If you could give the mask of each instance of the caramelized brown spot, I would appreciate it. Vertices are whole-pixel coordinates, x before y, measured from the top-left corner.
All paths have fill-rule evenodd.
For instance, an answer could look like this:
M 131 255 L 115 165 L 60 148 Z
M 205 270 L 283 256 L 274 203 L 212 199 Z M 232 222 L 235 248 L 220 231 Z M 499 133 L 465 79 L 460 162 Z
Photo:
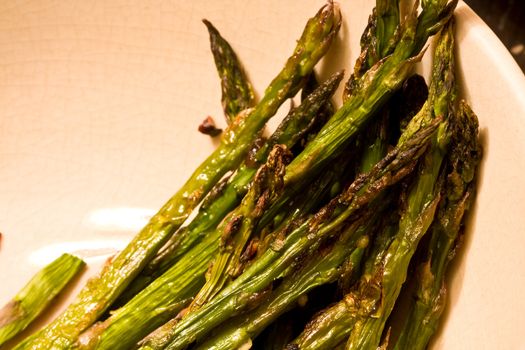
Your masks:
M 0 328 L 24 316 L 24 313 L 19 301 L 12 300 L 6 304 L 0 311 Z

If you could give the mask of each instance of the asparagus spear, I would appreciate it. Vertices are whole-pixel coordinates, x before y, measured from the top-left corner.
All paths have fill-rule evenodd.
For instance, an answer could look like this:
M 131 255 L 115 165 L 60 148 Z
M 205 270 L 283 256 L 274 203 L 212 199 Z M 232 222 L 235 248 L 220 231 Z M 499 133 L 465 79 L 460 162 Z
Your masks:
M 368 210 L 366 215 L 361 215 L 359 220 L 351 224 L 340 238 L 321 250 L 321 257 L 315 250 L 312 256 L 303 259 L 309 261 L 299 271 L 294 273 L 287 279 L 254 311 L 245 316 L 242 316 L 203 344 L 199 345 L 198 349 L 211 349 L 215 350 L 239 348 L 245 344 L 250 344 L 252 339 L 256 336 L 274 320 L 292 307 L 304 295 L 317 286 L 335 281 L 340 275 L 343 264 L 347 273 L 355 275 L 359 268 L 360 262 L 369 239 L 366 235 L 378 221 L 377 220 L 384 211 L 377 206 L 384 208 L 387 204 L 387 200 L 380 203 L 376 200 L 372 210 Z M 362 171 L 367 172 L 380 160 L 387 148 L 380 142 L 375 142 L 372 147 L 366 148 L 361 164 Z M 384 133 L 379 132 L 378 140 L 384 140 Z M 375 217 L 371 221 L 370 216 Z
M 266 165 L 260 168 L 252 184 L 248 193 L 244 198 L 240 206 L 230 214 L 231 218 L 222 234 L 223 238 L 220 251 L 213 264 L 208 274 L 206 283 L 196 296 L 192 304 L 192 309 L 200 307 L 220 291 L 233 278 L 241 272 L 243 264 L 241 257 L 259 221 L 267 208 L 278 198 L 282 191 L 285 159 L 290 157 L 285 155 L 285 149 L 276 146 L 272 152 Z M 309 97 L 300 105 L 308 105 Z M 318 88 L 310 96 L 316 96 L 315 92 L 322 89 Z M 336 75 L 341 78 L 343 74 Z M 326 103 L 317 105 L 321 107 Z
M 275 145 L 280 144 L 290 148 L 314 128 L 320 117 L 318 112 L 327 103 L 339 84 L 343 76 L 342 71 L 333 75 L 310 94 L 298 107 L 293 109 L 284 119 L 269 139 L 254 154 L 250 154 L 248 158 L 228 181 L 219 183 L 211 192 L 202 204 L 196 216 L 188 226 L 180 229 L 137 278 L 133 281 L 119 301 L 119 305 L 123 305 L 153 280 L 165 272 L 208 233 L 216 227 L 219 222 L 237 205 L 244 196 L 252 179 L 256 172 L 259 165 L 265 162 L 270 151 Z
M 179 314 L 191 301 L 193 297 L 200 289 L 205 281 L 204 275 L 212 258 L 217 254 L 220 237 L 220 231 L 212 230 L 197 246 L 190 250 L 164 274 L 151 283 L 122 307 L 112 312 L 109 318 L 92 326 L 79 336 L 78 341 L 74 344 L 74 348 L 83 349 L 131 349 L 137 342 L 156 328 Z
M 220 227 L 221 235 L 220 251 L 214 259 L 207 276 L 207 281 L 196 296 L 192 304 L 192 309 L 200 307 L 215 295 L 239 273 L 241 255 L 246 247 L 257 224 L 264 212 L 282 192 L 285 165 L 291 156 L 288 150 L 277 144 L 272 151 L 266 164 L 259 169 L 249 190 L 238 208 L 234 210 Z
M 433 141 L 432 147 L 424 157 L 417 177 L 409 192 L 407 207 L 401 216 L 398 232 L 381 264 L 372 275 L 365 274 L 361 280 L 362 291 L 353 298 L 364 305 L 364 309 L 378 308 L 373 312 L 359 310 L 345 349 L 375 349 L 379 346 L 384 325 L 392 310 L 406 276 L 409 262 L 415 251 L 419 242 L 432 222 L 439 198 L 439 194 L 442 182 L 438 180 L 442 171 L 441 166 L 450 138 L 450 132 L 447 119 L 440 126 L 438 133 Z M 453 39 L 452 24 L 448 22 L 439 36 L 434 55 L 434 59 L 429 96 L 429 101 L 422 111 L 428 117 L 421 120 L 430 119 L 436 116 L 447 116 L 454 111 L 456 97 L 454 71 Z M 401 141 L 407 136 L 406 132 L 401 137 Z M 370 288 L 377 293 L 369 293 Z
M 294 341 L 287 345 L 286 350 L 303 350 L 326 349 L 333 349 L 347 338 L 354 325 L 356 306 L 352 293 L 347 293 L 341 300 L 317 314 L 307 325 L 303 331 Z M 376 261 L 368 258 L 363 273 L 368 275 L 381 261 L 397 228 L 395 224 L 390 223 L 385 225 L 381 224 L 382 228 L 378 237 L 376 237 L 372 251 L 369 256 L 376 257 Z
M 221 83 L 222 96 L 221 100 L 227 123 L 230 124 L 239 113 L 252 107 L 255 103 L 255 94 L 251 84 L 248 79 L 236 54 L 231 46 L 221 35 L 211 22 L 203 18 L 203 22 L 207 27 L 210 39 L 210 47 Z M 184 243 L 189 244 L 193 244 L 192 239 L 187 242 L 181 242 L 188 236 L 187 232 L 193 230 L 190 228 L 184 228 L 172 237 L 173 239 L 166 244 L 156 258 L 152 260 L 145 269 L 146 273 L 143 273 L 137 277 L 116 305 L 121 306 L 146 285 L 155 277 L 163 273 L 169 267 L 179 254 L 175 254 L 176 247 Z M 215 198 L 217 194 L 223 191 L 226 183 L 227 177 L 217 184 L 212 190 L 208 198 Z M 264 141 L 260 138 L 254 141 L 254 150 Z M 198 226 L 199 219 L 196 219 L 193 228 Z M 212 221 L 211 226 L 216 221 L 222 219 L 222 215 L 217 219 Z M 201 228 L 199 232 L 203 232 L 210 227 Z M 159 265 L 164 265 L 164 268 L 159 268 Z M 220 132 L 223 130 L 216 129 Z
M 351 163 L 351 158 L 344 154 L 342 154 L 333 165 L 329 167 L 312 182 L 307 185 L 303 192 L 299 193 L 289 200 L 289 202 L 283 201 L 284 204 L 277 203 L 269 210 L 265 214 L 260 222 L 260 238 L 258 244 L 257 256 L 262 255 L 266 250 L 270 248 L 276 238 L 281 237 L 291 230 L 310 215 L 316 212 L 330 200 L 340 193 L 344 182 L 348 178 L 347 174 Z M 289 197 L 287 193 L 280 198 Z
M 418 58 L 403 60 L 406 53 L 405 49 L 400 49 L 395 57 L 391 57 L 391 61 L 378 63 L 374 70 L 362 78 L 363 83 L 359 87 L 359 92 L 357 97 L 351 101 L 347 101 L 336 113 L 313 140 L 308 144 L 306 149 L 299 155 L 303 162 L 295 160 L 288 166 L 285 181 L 289 187 L 293 188 L 300 179 L 316 172 L 323 165 L 338 156 L 359 129 L 389 95 L 393 89 L 400 85 Z M 405 28 L 405 42 L 410 46 L 411 37 L 415 32 L 415 20 Z M 397 60 L 399 65 L 393 66 Z M 270 215 L 275 214 L 271 209 Z M 260 221 L 267 223 L 264 218 Z
M 256 336 L 270 323 L 295 304 L 298 299 L 317 286 L 334 281 L 340 274 L 341 266 L 351 250 L 354 249 L 355 239 L 350 241 L 343 239 L 334 242 L 328 247 L 323 248 L 322 253 L 325 259 L 320 259 L 316 252 L 309 258 L 304 258 L 311 262 L 296 272 L 287 280 L 261 305 L 253 312 L 246 316 L 240 317 L 233 325 L 228 327 L 199 347 L 203 349 L 229 349 L 236 348 L 252 340 Z M 383 156 L 384 147 L 370 147 L 363 162 L 367 172 Z M 349 266 L 353 267 L 354 273 L 358 266 L 360 258 L 368 241 L 367 237 L 362 237 L 359 241 L 357 249 L 349 258 Z M 366 233 L 373 221 L 368 221 L 365 226 L 360 226 L 356 234 L 355 232 L 359 222 L 355 222 L 347 231 L 345 238 L 355 236 L 359 237 L 362 233 Z M 312 203 L 319 202 L 308 198 L 300 208 L 291 212 L 308 213 Z M 331 174 L 338 178 L 340 171 L 328 172 L 319 177 L 319 181 L 324 182 L 324 188 L 330 181 Z M 321 192 L 316 190 L 306 197 L 319 196 Z M 366 221 L 364 215 L 360 217 L 360 222 Z M 340 170 L 345 167 L 340 166 L 336 168 Z M 289 219 L 295 219 L 293 213 Z M 380 215 L 377 211 L 373 215 Z
M 309 259 L 309 263 L 297 272 L 292 273 L 289 279 L 285 280 L 271 296 L 253 312 L 240 318 L 217 335 L 206 341 L 199 349 L 228 349 L 237 348 L 244 344 L 249 343 L 256 336 L 270 323 L 293 306 L 301 296 L 317 286 L 332 282 L 339 276 L 343 263 L 348 256 L 348 252 L 354 249 L 355 239 L 349 241 L 348 237 L 360 237 L 356 249 L 350 256 L 348 266 L 355 272 L 358 268 L 364 250 L 368 242 L 368 237 L 363 236 L 377 220 L 369 220 L 371 209 L 368 216 L 362 215 L 359 221 L 354 223 L 341 238 L 322 250 L 324 258 L 320 259 L 316 251 Z M 386 148 L 382 146 L 380 142 L 376 142 L 372 147 L 366 149 L 362 164 L 363 171 L 369 171 L 382 157 Z M 383 210 L 374 209 L 376 219 Z M 386 201 L 381 203 L 381 207 L 385 206 Z M 378 138 L 383 140 L 384 133 Z
M 297 143 L 295 147 L 291 148 L 292 154 L 299 154 L 303 150 L 305 145 L 312 140 L 327 121 L 334 113 L 336 109 L 335 108 L 332 102 L 326 102 L 323 106 L 319 111 L 315 122 L 312 126 L 311 131 L 304 136 L 301 141 Z M 301 94 L 301 102 L 305 100 L 319 85 L 316 75 L 314 70 L 310 75 L 302 89 Z
M 358 293 L 354 292 L 350 292 L 340 301 L 317 314 L 308 324 L 302 333 L 292 342 L 286 348 L 286 350 L 299 350 L 330 349 L 334 348 L 339 344 L 346 339 L 356 323 L 358 314 L 366 314 L 372 310 L 376 305 L 372 296 L 367 294 L 375 293 L 371 294 L 379 300 L 380 296 L 378 289 L 374 289 L 374 283 L 377 283 L 377 279 L 371 278 L 378 273 L 373 271 L 381 271 L 384 257 L 398 230 L 396 214 L 393 212 L 385 219 L 390 222 L 380 225 L 384 228 L 375 240 L 374 248 L 369 254 L 371 258 L 367 260 L 364 268 L 363 275 L 367 277 L 367 283 L 363 283 L 367 288 L 362 288 L 360 292 L 373 301 L 362 300 Z M 418 115 L 421 119 L 422 114 Z
M 198 237 L 208 230 L 212 229 L 226 214 L 237 205 L 246 192 L 249 184 L 253 177 L 259 165 L 265 162 L 270 151 L 276 144 L 281 144 L 291 148 L 301 140 L 306 134 L 311 133 L 314 126 L 320 122 L 319 112 L 328 102 L 342 79 L 343 71 L 334 74 L 304 99 L 300 106 L 291 110 L 278 127 L 267 142 L 258 149 L 241 165 L 239 169 L 226 185 L 220 184 L 204 202 L 197 216 L 189 225 L 186 232 L 180 235 L 176 235 L 169 246 L 148 266 L 147 271 L 165 271 L 165 267 L 170 265 L 190 247 L 194 244 Z
M 350 96 L 359 83 L 360 77 L 381 59 L 392 53 L 395 47 L 396 41 L 398 35 L 394 35 L 399 29 L 399 0 L 377 0 L 371 15 L 369 17 L 367 26 L 362 34 L 360 42 L 361 52 L 355 64 L 353 73 L 345 85 L 343 96 L 345 102 Z
M 236 168 L 244 157 L 258 132 L 275 112 L 285 99 L 294 95 L 299 89 L 304 79 L 312 71 L 313 67 L 328 49 L 340 25 L 340 12 L 330 3 L 320 10 L 313 18 L 309 20 L 292 56 L 288 60 L 282 70 L 270 84 L 259 104 L 249 113 L 239 115 L 230 125 L 223 136 L 220 146 L 201 164 L 185 184 L 161 209 L 123 251 L 118 254 L 112 261 L 105 265 L 99 276 L 91 279 L 73 303 L 54 322 L 19 346 L 18 349 L 44 347 L 66 348 L 75 341 L 79 334 L 98 319 L 149 261 L 170 236 L 187 218 L 192 210 L 220 178 L 229 170 Z
M 51 304 L 54 299 L 83 268 L 85 264 L 82 260 L 72 255 L 64 254 L 46 266 L 41 270 L 19 291 L 17 295 L 0 310 L 0 346 L 23 330 Z
M 439 32 L 442 27 L 449 21 L 458 2 L 458 0 L 421 0 L 422 11 L 419 17 L 418 26 L 416 32 L 416 44 L 413 49 L 417 52 L 423 48 L 427 40 L 427 38 Z M 419 3 L 419 0 L 416 1 L 416 7 Z
M 368 242 L 368 238 L 365 234 L 373 223 L 361 216 L 361 227 L 358 222 L 353 223 L 339 239 L 319 252 L 314 252 L 314 256 L 307 257 L 308 261 L 304 267 L 287 278 L 256 310 L 229 323 L 226 327 L 200 345 L 195 349 L 225 350 L 236 349 L 246 344 L 251 344 L 252 339 L 280 315 L 294 306 L 298 299 L 317 286 L 335 281 L 339 276 L 341 267 L 348 258 L 350 265 L 357 267 Z M 360 237 L 356 245 L 354 237 Z
M 354 326 L 356 322 L 355 315 L 359 313 L 356 304 L 356 300 L 365 303 L 354 293 L 348 295 L 340 302 L 329 308 L 317 316 L 297 339 L 288 347 L 300 349 L 315 349 L 332 348 L 342 341 Z M 367 267 L 365 270 L 365 276 L 373 276 L 374 268 L 381 269 L 380 263 L 384 257 L 383 253 L 390 243 L 392 235 L 387 233 L 393 230 L 393 226 L 389 225 L 384 233 L 379 237 L 380 241 L 372 255 L 376 258 L 367 262 Z M 430 112 L 428 104 L 415 120 L 416 123 L 423 121 L 428 123 L 429 117 L 424 115 Z M 444 74 L 435 74 L 435 79 L 441 79 Z M 370 293 L 370 286 L 363 289 L 366 293 Z M 368 306 L 374 302 L 369 302 L 364 306 Z M 438 92 L 434 87 L 434 93 Z M 442 92 L 446 92 L 446 87 Z M 361 310 L 361 313 L 366 313 Z
M 378 40 L 376 49 L 378 57 L 385 57 L 390 54 L 392 49 L 396 45 L 391 41 L 395 41 L 395 34 L 398 29 L 400 19 L 399 4 L 400 0 L 376 0 L 377 21 L 376 36 Z
M 367 71 L 381 59 L 387 55 L 387 46 L 393 39 L 395 31 L 399 29 L 399 0 L 377 0 L 376 5 L 371 14 L 366 28 L 361 37 L 361 53 L 356 62 L 353 73 L 346 85 L 343 97 L 346 100 L 351 97 L 352 89 L 358 85 L 358 81 L 363 75 Z M 391 103 L 387 103 L 378 113 L 381 118 L 376 118 L 362 135 L 356 140 L 356 144 L 364 148 L 363 160 L 359 170 L 366 173 L 385 154 L 387 145 L 387 127 L 392 123 L 388 121 L 389 117 L 388 106 Z
M 177 302 L 179 309 L 167 308 L 171 303 L 183 300 L 190 296 L 185 288 L 187 283 L 199 289 L 202 285 L 203 275 L 210 260 L 215 255 L 218 248 L 208 248 L 211 242 L 219 243 L 220 237 L 230 230 L 229 225 L 226 221 L 216 230 L 208 231 L 205 240 L 187 251 L 175 265 L 122 308 L 101 324 L 96 326 L 81 336 L 81 342 L 85 348 L 94 347 L 114 349 L 118 347 L 124 348 L 133 344 L 169 318 L 175 316 L 184 305 Z M 266 147 L 279 141 L 292 145 L 316 118 L 309 119 L 326 101 L 333 93 L 342 77 L 342 73 L 338 73 L 324 83 L 283 121 L 282 127 L 278 128 L 267 144 L 255 156 L 256 164 L 267 154 Z M 230 199 L 222 196 L 211 203 L 209 207 L 205 205 L 204 214 L 213 208 L 215 217 L 219 214 L 225 215 L 232 203 L 218 199 Z M 246 175 L 256 171 L 245 163 L 245 167 L 241 169 L 244 173 L 240 180 L 245 181 Z M 157 310 L 165 308 L 169 309 L 170 313 L 163 313 L 161 317 L 157 316 Z M 126 341 L 120 341 L 118 335 L 123 332 L 127 333 Z M 238 182 L 233 182 L 235 187 L 227 187 L 234 191 L 240 191 Z M 200 224 L 204 224 L 213 218 L 203 216 Z M 231 196 L 230 201 L 238 201 L 236 196 Z M 127 329 L 133 325 L 133 334 Z M 249 211 L 248 206 L 240 210 Z M 191 296 L 197 291 L 193 290 Z M 176 283 L 176 288 L 171 286 Z M 294 134 L 298 130 L 302 132 Z M 135 320 L 132 324 L 129 320 Z M 198 230 L 193 233 L 199 234 Z
M 402 38 L 393 55 L 381 62 L 362 77 L 363 83 L 360 87 L 360 93 L 348 100 L 338 112 L 332 117 L 319 134 L 291 164 L 286 168 L 285 184 L 293 187 L 306 172 L 310 173 L 314 172 L 340 152 L 349 139 L 372 113 L 376 110 L 393 90 L 398 87 L 407 75 L 415 60 L 405 59 L 413 51 L 415 30 L 417 24 L 416 9 L 405 25 Z M 167 339 L 172 336 L 166 336 L 163 341 Z
M 424 26 L 418 20 L 416 6 L 407 17 L 401 29 L 399 41 L 392 54 L 372 67 L 358 80 L 351 96 L 326 124 L 319 133 L 317 137 L 308 144 L 303 152 L 297 156 L 287 168 L 285 179 L 285 184 L 289 186 L 300 180 L 303 168 L 313 172 L 318 171 L 324 165 L 343 150 L 351 138 L 363 125 L 384 103 L 391 95 L 405 81 L 418 57 L 410 58 L 413 54 L 418 54 L 418 44 L 434 31 L 439 29 L 445 23 L 444 18 L 450 18 L 457 0 L 454 0 L 441 11 L 426 16 Z M 429 0 L 428 8 L 433 8 L 433 2 Z M 431 30 L 424 30 L 426 26 L 431 26 Z
M 214 257 L 218 249 L 218 243 L 221 237 L 221 230 L 212 230 L 208 236 L 198 245 L 193 249 L 189 250 L 168 272 L 156 280 L 121 309 L 117 310 L 109 319 L 98 325 L 94 326 L 81 336 L 81 344 L 99 341 L 98 348 L 118 348 L 123 344 L 123 348 L 128 347 L 151 331 L 152 329 L 166 321 L 168 317 L 166 313 L 159 315 L 158 310 L 164 309 L 175 300 L 185 301 L 182 295 L 187 289 L 187 285 L 195 280 L 199 281 L 198 287 L 202 286 L 203 275 L 206 270 L 208 262 Z M 321 178 L 310 187 L 298 209 L 294 212 L 303 211 L 308 213 L 330 187 L 331 183 L 330 178 L 336 178 L 340 171 L 327 171 L 327 176 Z M 170 326 L 177 323 L 180 317 L 176 317 L 163 327 L 171 328 Z M 183 308 L 184 304 L 178 303 L 178 310 L 172 309 L 171 316 L 176 315 L 177 311 Z M 126 334 L 126 341 L 121 340 L 122 334 Z M 83 347 L 94 347 L 93 343 Z M 118 344 L 112 344 L 116 339 Z M 297 218 L 293 214 L 291 218 Z M 196 291 L 192 290 L 193 295 Z M 198 263 L 198 269 L 195 268 Z
M 172 329 L 165 329 L 165 333 L 157 333 L 155 339 L 149 339 L 143 344 L 142 349 L 183 349 L 194 341 L 200 339 L 213 328 L 242 310 L 255 297 L 275 279 L 282 275 L 284 271 L 288 269 L 299 255 L 310 249 L 314 249 L 321 241 L 341 228 L 351 216 L 381 193 L 383 189 L 396 182 L 412 170 L 415 161 L 425 147 L 430 136 L 435 131 L 436 123 L 418 131 L 390 153 L 368 173 L 361 176 L 341 194 L 310 219 L 293 231 L 285 238 L 274 242 L 272 249 L 268 250 L 248 267 L 236 280 L 231 283 L 206 305 L 199 309 L 187 315 Z
M 189 294 L 194 295 L 198 290 L 192 289 L 190 294 L 186 293 L 188 284 L 198 280 L 198 289 L 202 286 L 205 272 L 210 261 L 216 255 L 222 231 L 218 230 L 212 230 L 199 245 L 188 251 L 174 266 L 135 297 L 122 308 L 118 310 L 108 319 L 102 323 L 94 326 L 80 337 L 80 347 L 89 348 L 95 347 L 100 348 L 127 348 L 146 335 L 153 329 L 177 314 L 184 306 L 181 302 L 177 304 L 178 309 L 170 309 L 170 316 L 165 312 L 160 314 L 158 310 L 164 310 L 175 300 L 188 301 L 185 299 Z M 329 183 L 323 182 L 316 185 L 315 189 L 310 189 L 304 210 L 309 211 L 308 206 L 316 203 L 320 193 L 324 193 Z M 181 315 L 166 324 L 167 329 L 171 325 L 177 323 Z M 125 340 L 122 339 L 122 334 L 126 335 Z
M 335 151 L 340 151 L 341 147 L 345 140 L 345 137 L 350 137 L 357 129 L 356 125 L 360 126 L 365 118 L 372 113 L 391 92 L 395 88 L 400 85 L 407 73 L 414 63 L 414 60 L 406 60 L 407 53 L 413 51 L 409 48 L 414 44 L 413 40 L 415 32 L 414 20 L 406 28 L 404 39 L 398 47 L 392 57 L 381 64 L 374 71 L 363 90 L 363 94 L 357 98 L 352 100 L 343 110 L 339 112 L 339 118 L 344 117 L 353 110 L 357 113 L 358 119 L 350 118 L 359 122 L 357 123 L 350 121 L 346 123 L 346 128 L 336 129 L 335 138 L 331 140 L 330 129 L 333 129 L 334 123 L 331 128 L 322 128 L 326 131 L 320 141 L 317 137 L 311 144 L 317 141 L 318 148 L 312 147 L 305 157 L 309 161 L 303 162 L 296 162 L 291 171 L 286 174 L 296 174 L 288 178 L 289 182 L 299 182 L 300 173 L 306 168 L 312 166 L 311 169 L 318 170 L 320 166 L 334 156 Z M 335 147 L 329 147 L 335 144 Z M 363 102 L 363 97 L 366 97 Z M 287 179 L 285 176 L 285 183 Z
M 215 242 L 213 253 L 206 252 L 202 253 L 201 244 L 187 254 L 189 258 L 184 257 L 171 269 L 164 275 L 157 280 L 121 310 L 119 310 L 117 316 L 110 319 L 104 323 L 113 323 L 108 326 L 108 339 L 118 339 L 121 334 L 126 332 L 126 327 L 130 319 L 134 321 L 132 325 L 138 325 L 141 332 L 136 335 L 144 334 L 144 330 L 148 333 L 152 324 L 158 324 L 159 318 L 150 318 L 149 314 L 155 310 L 163 307 L 164 304 L 168 303 L 168 296 L 172 299 L 177 299 L 180 291 L 184 289 L 184 283 L 189 280 L 194 279 L 197 274 L 191 270 L 189 274 L 185 271 L 193 265 L 195 259 L 201 259 L 209 262 L 218 249 L 218 242 L 221 236 L 221 230 L 214 230 L 205 240 Z M 303 209 L 308 212 L 310 207 L 317 203 L 317 198 L 325 192 L 330 183 L 326 181 L 321 181 L 310 188 L 304 204 Z M 170 329 L 179 321 L 180 316 L 171 320 L 158 330 L 165 328 Z M 126 333 L 128 338 L 137 336 L 131 335 L 130 330 Z M 206 269 L 205 265 L 199 273 L 202 275 Z M 100 348 L 105 348 L 101 341 Z M 138 330 L 134 326 L 133 331 Z M 176 288 L 172 287 L 176 284 Z
M 478 140 L 477 133 L 478 125 L 477 118 L 468 105 L 462 101 L 459 114 L 450 116 L 453 129 L 451 150 L 446 163 L 447 176 L 443 192 L 443 198 L 431 228 L 432 236 L 424 261 L 419 265 L 415 293 L 415 298 L 410 307 L 409 315 L 397 341 L 394 349 L 425 349 L 430 338 L 436 330 L 446 303 L 446 295 L 445 274 L 448 264 L 455 255 L 455 245 L 462 230 L 465 212 L 469 209 L 473 201 L 475 188 L 475 175 L 481 156 L 481 147 Z
M 374 94 L 368 99 L 371 103 L 364 108 L 360 108 L 361 99 L 355 99 L 352 104 L 347 105 L 347 109 L 339 112 L 339 118 L 332 118 L 331 121 L 346 116 L 352 109 L 356 109 L 359 113 L 365 111 L 364 119 L 380 104 L 383 98 L 388 95 L 392 88 L 399 85 L 414 61 L 402 59 L 407 55 L 407 50 L 413 51 L 409 48 L 413 45 L 412 34 L 415 34 L 415 19 L 406 27 L 404 39 L 400 43 L 404 43 L 390 61 L 386 61 L 381 65 L 371 75 L 376 79 L 367 79 L 372 81 L 362 89 L 367 92 L 366 97 L 370 96 L 369 89 L 373 87 L 377 87 L 378 82 L 385 81 L 389 83 L 382 87 L 382 91 L 378 94 Z M 311 154 L 305 157 L 312 159 L 313 155 L 318 156 L 316 159 L 322 159 L 324 155 L 325 162 L 338 153 L 330 146 L 336 143 L 336 151 L 339 150 L 342 143 L 358 129 L 355 126 L 355 119 L 349 117 L 345 126 L 335 130 L 329 130 L 334 132 L 335 137 L 329 138 L 330 133 L 326 132 L 323 142 L 318 142 L 319 148 L 309 152 L 307 151 L 301 154 Z M 287 169 L 287 174 L 284 181 L 290 178 L 288 174 L 297 174 L 297 177 L 290 177 L 297 182 L 300 175 L 307 166 L 311 166 L 310 169 L 315 170 L 323 163 L 319 162 L 308 162 L 305 164 L 294 161 Z M 319 137 L 312 141 L 310 145 L 319 140 Z M 322 153 L 322 150 L 330 151 Z M 326 126 L 323 130 L 327 130 Z M 358 122 L 362 120 L 358 119 Z
M 301 335 L 288 345 L 285 349 L 289 350 L 308 349 L 333 349 L 346 339 L 352 327 L 351 309 L 344 299 L 319 313 L 310 321 Z M 361 172 L 368 172 L 386 151 L 387 145 L 387 134 L 385 130 L 388 126 L 389 122 L 384 116 L 379 123 L 374 123 L 374 127 L 377 129 L 374 134 L 369 134 L 371 129 L 367 129 L 367 133 L 365 141 L 373 139 L 375 133 L 377 136 L 372 144 L 365 146 L 365 151 L 360 166 Z M 363 254 L 353 256 L 352 267 L 352 274 L 340 282 L 350 286 L 356 278 L 356 267 L 360 265 Z M 385 219 L 379 220 L 380 216 L 376 216 L 373 220 L 380 221 L 385 221 Z M 381 202 L 381 198 L 377 198 L 373 203 Z M 392 225 L 386 225 L 387 229 L 391 231 Z M 390 221 L 394 215 L 390 214 L 387 216 Z M 380 247 L 374 249 L 378 252 Z M 383 244 L 382 248 L 385 249 Z
M 210 38 L 210 46 L 221 82 L 222 99 L 221 99 L 223 108 L 227 122 L 231 123 L 238 113 L 253 106 L 255 99 L 253 89 L 233 49 L 227 41 L 221 36 L 219 32 L 208 20 L 204 19 L 203 22 L 206 26 L 208 30 Z

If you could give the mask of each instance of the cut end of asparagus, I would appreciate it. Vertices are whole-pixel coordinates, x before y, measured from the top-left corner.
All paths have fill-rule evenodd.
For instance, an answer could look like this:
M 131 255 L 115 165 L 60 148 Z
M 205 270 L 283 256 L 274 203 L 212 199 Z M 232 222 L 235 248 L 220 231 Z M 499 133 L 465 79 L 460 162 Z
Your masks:
M 75 256 L 68 254 L 64 254 L 46 266 L 35 275 L 17 295 L 0 310 L 0 345 L 4 343 L 22 331 L 49 306 L 58 295 L 78 274 L 85 267 L 85 262 Z

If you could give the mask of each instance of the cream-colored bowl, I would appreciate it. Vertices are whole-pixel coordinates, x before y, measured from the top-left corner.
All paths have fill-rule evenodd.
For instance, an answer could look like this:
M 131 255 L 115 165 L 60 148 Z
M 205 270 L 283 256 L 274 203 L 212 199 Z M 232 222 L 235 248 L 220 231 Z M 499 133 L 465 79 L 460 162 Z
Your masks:
M 324 4 L 322 0 L 133 1 L 33 1 L 0 1 L 0 230 L 3 234 L 0 253 L 0 304 L 4 303 L 43 265 L 64 251 L 80 254 L 90 263 L 87 275 L 95 273 L 106 258 L 124 245 L 144 223 L 183 182 L 214 147 L 211 139 L 195 131 L 200 121 L 210 114 L 223 126 L 219 84 L 209 49 L 207 32 L 200 20 L 206 18 L 212 21 L 236 49 L 258 91 L 262 91 L 290 54 L 306 20 Z M 481 20 L 463 3 L 457 9 L 458 26 L 457 37 L 460 75 L 464 94 L 479 116 L 485 152 L 479 185 L 479 194 L 462 251 L 456 260 L 445 323 L 433 345 L 434 349 L 518 349 L 525 346 L 522 334 L 525 321 L 525 206 L 525 78 L 502 44 Z M 323 76 L 342 68 L 350 69 L 359 51 L 358 41 L 374 2 L 370 0 L 340 0 L 344 23 L 339 38 L 318 70 Z M 428 58 L 422 72 L 428 72 Z

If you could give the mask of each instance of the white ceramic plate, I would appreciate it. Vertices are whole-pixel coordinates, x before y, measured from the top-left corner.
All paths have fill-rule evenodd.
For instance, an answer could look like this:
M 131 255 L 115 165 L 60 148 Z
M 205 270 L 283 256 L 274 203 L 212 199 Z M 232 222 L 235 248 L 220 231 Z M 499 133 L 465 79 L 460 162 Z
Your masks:
M 171 1 L 126 2 L 117 0 L 93 2 L 76 0 L 64 1 L 0 1 L 0 230 L 3 234 L 0 252 L 0 305 L 5 302 L 41 267 L 64 251 L 80 254 L 90 265 L 88 275 L 96 272 L 102 261 L 124 245 L 127 241 L 181 184 L 214 147 L 209 138 L 198 133 L 195 128 L 205 116 L 212 115 L 222 124 L 219 86 L 209 49 L 207 32 L 199 19 L 208 17 L 236 49 L 260 93 L 291 52 L 306 20 L 324 3 L 320 0 L 283 1 L 279 0 Z M 525 321 L 525 260 L 523 250 L 525 246 L 525 183 L 525 81 L 522 73 L 504 47 L 482 21 L 465 4 L 457 8 L 459 65 L 464 95 L 472 104 L 479 117 L 485 150 L 477 203 L 463 251 L 455 263 L 446 322 L 434 344 L 434 349 L 517 349 L 525 346 L 521 335 Z M 370 0 L 341 0 L 345 20 L 338 41 L 319 70 L 324 76 L 341 68 L 349 69 L 358 52 L 358 41 L 374 2 Z

